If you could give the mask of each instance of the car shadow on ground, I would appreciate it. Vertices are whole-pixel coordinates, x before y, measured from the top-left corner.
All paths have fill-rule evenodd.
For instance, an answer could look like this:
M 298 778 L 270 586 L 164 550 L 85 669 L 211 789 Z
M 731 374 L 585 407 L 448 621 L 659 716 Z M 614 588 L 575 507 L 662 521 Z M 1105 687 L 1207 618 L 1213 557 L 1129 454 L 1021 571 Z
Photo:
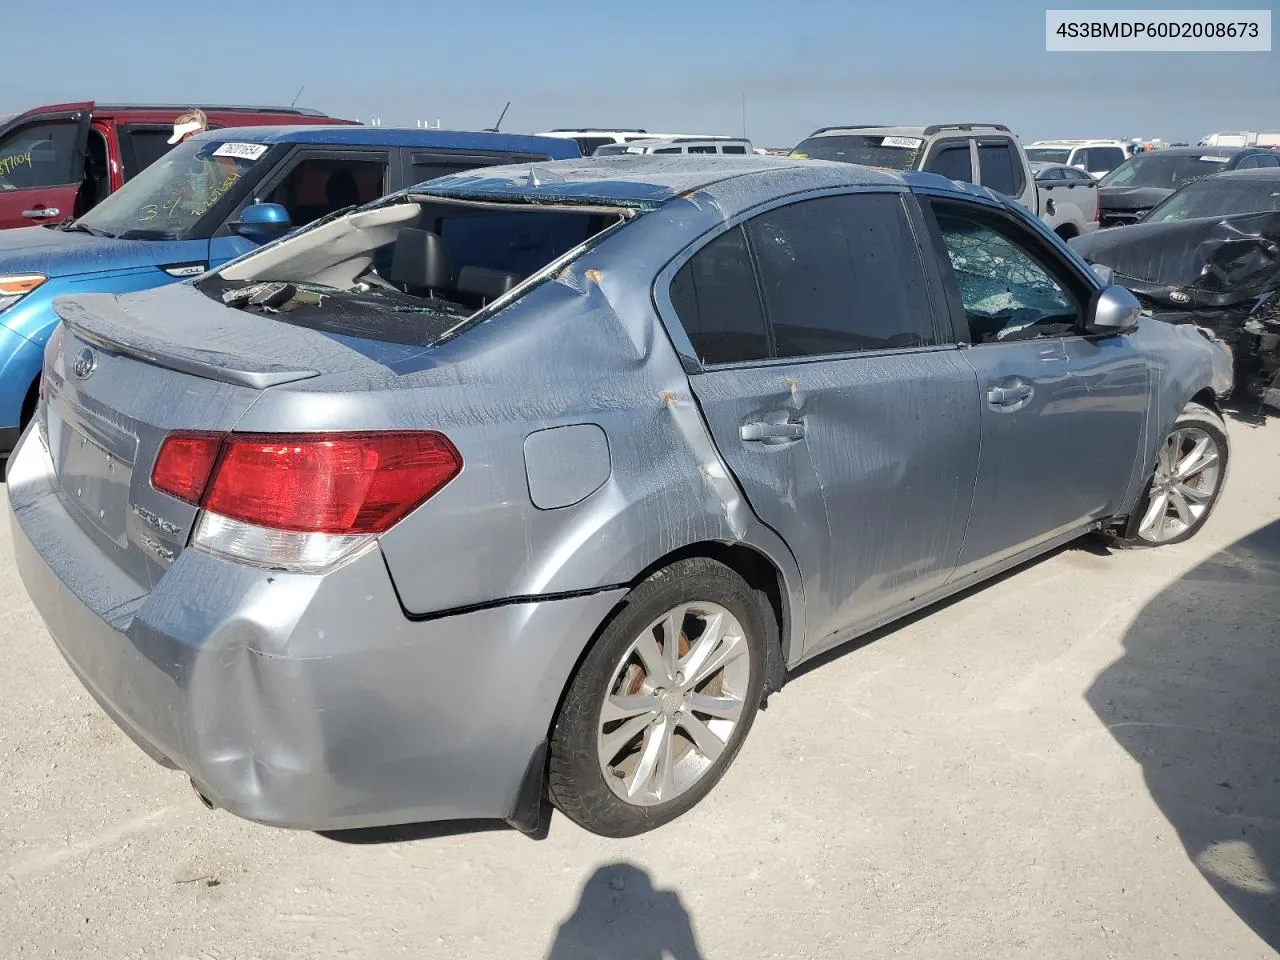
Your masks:
M 1124 655 L 1100 674 L 1085 695 L 1088 702 L 1119 743 L 1141 764 L 1148 789 L 1202 875 L 1244 922 L 1272 947 L 1280 949 L 1280 696 L 1280 521 L 1275 521 L 1211 557 L 1165 589 L 1140 612 L 1125 636 Z
M 787 677 L 789 682 L 853 653 L 881 639 L 998 584 L 1032 569 L 1065 552 L 1078 551 L 1104 557 L 1112 554 L 1112 549 L 1100 534 L 1088 534 L 1080 538 L 1023 562 L 995 576 L 973 585 L 871 631 L 816 655 L 788 672 Z
M 586 881 L 573 914 L 560 925 L 546 960 L 594 960 L 607 957 L 614 960 L 701 960 L 692 920 L 678 893 L 673 890 L 656 889 L 650 876 L 636 865 L 624 861 L 600 866 Z

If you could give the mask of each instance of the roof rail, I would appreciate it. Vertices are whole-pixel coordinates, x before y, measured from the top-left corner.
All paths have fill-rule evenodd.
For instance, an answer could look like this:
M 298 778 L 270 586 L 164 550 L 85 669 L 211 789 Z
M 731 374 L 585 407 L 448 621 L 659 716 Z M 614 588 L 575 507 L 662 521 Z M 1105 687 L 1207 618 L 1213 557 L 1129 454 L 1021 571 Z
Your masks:
M 999 130 L 1007 133 L 1011 132 L 1009 128 L 1002 124 L 976 123 L 955 123 L 953 124 L 935 124 L 925 127 L 923 132 L 926 136 L 934 134 L 945 130 L 954 129 L 970 131 L 976 128 L 989 128 Z
M 888 126 L 884 124 L 841 124 L 837 125 L 825 126 L 812 132 L 809 136 L 815 136 L 832 130 L 851 129 L 875 129 L 884 128 Z
M 572 133 L 592 131 L 628 133 L 646 133 L 646 129 L 640 128 L 600 127 L 579 127 L 577 128 L 554 128 L 549 132 L 556 133 Z
M 658 140 L 668 140 L 673 143 L 685 143 L 705 141 L 726 142 L 747 142 L 745 138 L 735 137 L 724 135 L 709 135 L 705 136 L 683 136 L 671 138 L 654 138 Z
M 321 111 L 309 108 L 290 106 L 267 106 L 177 103 L 173 104 L 163 103 L 127 103 L 115 102 L 97 104 L 96 109 L 177 110 L 199 109 L 207 111 L 256 113 L 277 113 L 319 117 L 328 116 Z

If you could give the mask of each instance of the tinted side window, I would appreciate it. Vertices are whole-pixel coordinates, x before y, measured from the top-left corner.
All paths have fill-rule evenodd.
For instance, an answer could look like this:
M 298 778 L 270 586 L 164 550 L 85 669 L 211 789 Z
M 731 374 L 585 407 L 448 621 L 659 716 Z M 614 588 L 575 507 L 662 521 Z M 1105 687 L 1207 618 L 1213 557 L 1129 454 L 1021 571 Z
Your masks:
M 739 145 L 725 145 L 722 149 L 723 154 L 745 154 L 746 150 L 745 146 Z
M 293 227 L 305 225 L 327 214 L 351 205 L 370 202 L 382 194 L 386 159 L 356 159 L 312 157 L 300 160 L 265 200 L 287 208 Z
M 971 165 L 969 145 L 967 141 L 943 145 L 929 159 L 925 167 L 926 171 L 936 173 L 954 181 L 969 182 L 973 179 Z
M 120 131 L 124 180 L 128 180 L 166 154 L 173 147 L 167 142 L 172 133 L 172 127 L 156 128 L 134 127 L 125 127 Z
M 1035 176 L 1038 181 L 1061 181 L 1065 179 L 1064 172 L 1061 168 L 1055 167 L 1042 171 Z
M 1269 168 L 1276 167 L 1280 167 L 1280 156 L 1274 155 L 1259 155 L 1259 166 Z
M 659 148 L 652 151 L 655 154 L 683 154 L 683 148 L 677 147 L 670 147 L 668 148 Z
M 478 164 L 444 159 L 437 159 L 428 157 L 422 158 L 415 156 L 410 166 L 409 177 L 409 185 L 413 185 L 475 168 Z
M 1261 167 L 1261 156 L 1247 156 L 1237 165 L 1236 169 L 1251 169 Z
M 79 124 L 73 120 L 31 123 L 11 132 L 0 143 L 0 189 L 19 189 L 73 184 L 81 180 L 83 158 L 78 158 Z
M 614 139 L 610 137 L 603 138 L 599 137 L 578 137 L 574 138 L 579 145 L 581 154 L 585 157 L 591 156 L 594 150 L 600 146 L 607 144 L 614 143 Z
M 738 362 L 762 359 L 769 357 L 769 346 L 755 279 L 742 228 L 737 227 L 720 236 L 698 251 L 677 273 L 670 286 L 671 301 L 699 359 L 706 364 Z
M 717 153 L 717 147 L 714 145 L 695 145 L 688 148 L 688 152 L 691 154 L 713 154 Z
M 902 203 L 897 194 L 865 194 L 822 198 L 790 205 L 756 216 L 746 226 L 757 262 L 767 312 L 778 357 L 806 356 L 933 344 L 937 342 L 919 256 Z
M 982 185 L 1011 197 L 1016 197 L 1022 192 L 1024 181 L 1021 169 L 1021 162 L 1012 143 L 1005 140 L 979 142 L 979 166 Z
M 1082 317 L 1081 303 L 1068 291 L 1069 283 L 1055 276 L 999 222 L 944 205 L 935 210 L 945 249 L 970 327 L 973 343 L 980 344 L 1063 336 L 1074 332 Z

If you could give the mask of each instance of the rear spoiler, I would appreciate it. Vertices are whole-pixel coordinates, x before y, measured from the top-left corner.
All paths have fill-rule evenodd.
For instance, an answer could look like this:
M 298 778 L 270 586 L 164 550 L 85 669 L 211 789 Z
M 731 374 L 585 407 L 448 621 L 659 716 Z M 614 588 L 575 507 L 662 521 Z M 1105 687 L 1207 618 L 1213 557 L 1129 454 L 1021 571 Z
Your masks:
M 121 307 L 116 296 L 107 293 L 57 297 L 53 304 L 55 312 L 71 332 L 80 339 L 109 352 L 130 357 L 156 366 L 213 380 L 260 390 L 283 384 L 317 377 L 320 373 L 310 369 L 260 361 L 253 358 L 189 346 L 151 333 L 142 319 Z

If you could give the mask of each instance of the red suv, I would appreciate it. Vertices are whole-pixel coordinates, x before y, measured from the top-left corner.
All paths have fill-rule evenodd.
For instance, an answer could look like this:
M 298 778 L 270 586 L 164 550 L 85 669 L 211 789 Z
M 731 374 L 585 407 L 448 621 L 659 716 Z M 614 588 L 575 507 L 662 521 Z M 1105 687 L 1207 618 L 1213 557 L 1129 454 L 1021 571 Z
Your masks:
M 91 101 L 40 107 L 0 122 L 0 229 L 55 223 L 84 213 L 169 150 L 175 119 L 197 106 L 206 114 L 210 128 L 263 125 L 346 124 L 354 121 L 339 120 L 304 108 L 182 105 L 100 105 Z

